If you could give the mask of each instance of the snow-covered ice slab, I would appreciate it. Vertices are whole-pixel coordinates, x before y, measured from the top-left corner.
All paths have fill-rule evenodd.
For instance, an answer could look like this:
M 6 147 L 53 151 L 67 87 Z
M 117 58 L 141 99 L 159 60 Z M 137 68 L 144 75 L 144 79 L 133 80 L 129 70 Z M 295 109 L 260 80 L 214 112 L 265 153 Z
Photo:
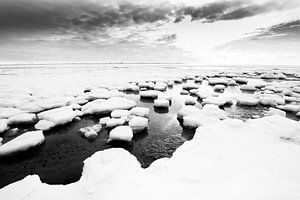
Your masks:
M 82 110 L 83 114 L 106 114 L 118 109 L 126 109 L 124 110 L 130 109 L 136 106 L 136 104 L 134 101 L 121 97 L 113 97 L 106 100 L 95 103 L 89 104 L 91 105 L 84 106 Z
M 109 136 L 108 142 L 115 141 L 122 141 L 131 142 L 131 141 L 133 137 L 133 131 L 131 127 L 127 126 L 118 126 L 116 127 L 110 131 Z
M 0 147 L 0 156 L 4 156 L 16 153 L 16 152 L 25 151 L 32 147 L 39 145 L 43 142 L 44 142 L 45 138 L 42 131 L 30 131 L 32 132 L 27 132 L 6 143 L 1 146 Z
M 289 199 L 300 199 L 300 162 L 299 158 L 300 152 L 300 146 L 297 142 L 300 132 L 300 123 L 280 116 L 275 115 L 245 122 L 235 119 L 226 119 L 217 123 L 202 126 L 197 129 L 193 140 L 186 142 L 176 150 L 171 158 L 162 158 L 152 163 L 149 168 L 143 170 L 136 158 L 125 150 L 116 148 L 97 152 L 85 160 L 81 180 L 68 185 L 48 185 L 40 181 L 37 175 L 28 176 L 22 180 L 9 185 L 0 190 L 0 199 L 10 200 L 55 199 L 63 200 L 68 199 L 101 199 L 105 200 L 114 199 L 126 199 L 130 200 L 141 199 L 151 200 L 170 199 L 185 199 L 194 200 L 205 199 L 209 200 L 222 199 L 232 200 L 237 199 L 257 200 L 268 199 L 276 200 Z

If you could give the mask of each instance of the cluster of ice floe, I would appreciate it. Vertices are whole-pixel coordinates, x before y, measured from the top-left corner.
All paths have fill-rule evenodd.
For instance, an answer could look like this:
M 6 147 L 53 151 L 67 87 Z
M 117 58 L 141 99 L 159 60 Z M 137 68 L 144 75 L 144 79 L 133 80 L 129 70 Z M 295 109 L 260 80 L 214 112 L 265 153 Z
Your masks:
M 12 200 L 43 199 L 47 198 L 56 199 L 159 199 L 246 199 L 252 200 L 263 199 L 300 199 L 300 173 L 299 169 L 300 165 L 299 157 L 300 153 L 299 143 L 300 139 L 300 123 L 281 116 L 276 115 L 244 122 L 237 119 L 228 119 L 201 126 L 197 129 L 193 140 L 186 142 L 176 150 L 171 158 L 163 158 L 155 161 L 147 169 L 143 169 L 135 157 L 128 152 L 122 149 L 115 148 L 97 152 L 85 160 L 81 178 L 77 182 L 67 185 L 49 185 L 42 183 L 37 175 L 31 175 L 0 190 L 0 199 Z M 118 132 L 132 133 L 131 129 L 126 126 L 120 126 L 111 132 L 112 137 L 119 137 Z M 130 140 L 130 133 L 127 138 Z
M 179 93 L 185 97 L 182 107 L 177 116 L 182 125 L 187 128 L 194 128 L 213 123 L 217 123 L 227 118 L 227 114 L 222 107 L 239 106 L 263 106 L 270 109 L 264 115 L 277 115 L 286 116 L 286 112 L 294 113 L 295 116 L 300 116 L 300 86 L 299 81 L 294 80 L 298 76 L 292 75 L 293 81 L 288 81 L 292 74 L 284 74 L 283 72 L 275 71 L 273 72 L 249 72 L 237 74 L 231 73 L 218 73 L 200 76 L 190 76 L 178 77 L 171 80 L 163 81 L 154 81 L 130 82 L 123 87 L 115 88 L 98 88 L 90 87 L 83 89 L 85 90 L 72 95 L 62 96 L 35 96 L 34 92 L 30 91 L 17 97 L 11 101 L 6 101 L 2 99 L 0 103 L 0 134 L 20 125 L 33 126 L 37 130 L 47 131 L 59 126 L 78 120 L 87 115 L 96 115 L 101 116 L 99 123 L 78 130 L 79 135 L 90 140 L 95 140 L 103 129 L 109 129 L 109 135 L 108 141 L 121 140 L 130 142 L 134 135 L 148 128 L 149 118 L 149 108 L 138 107 L 135 101 L 125 98 L 125 92 L 133 92 L 141 98 L 154 99 L 153 107 L 156 109 L 169 109 L 173 97 L 167 90 L 177 84 L 181 84 Z M 264 79 L 288 80 L 284 84 L 280 82 L 265 81 Z M 232 93 L 226 91 L 233 88 L 237 89 L 240 92 Z M 18 146 L 12 141 L 7 142 L 7 145 Z M 5 153 L 6 142 L 0 149 Z M 21 140 L 23 135 L 15 139 Z M 109 114 L 111 117 L 101 117 Z

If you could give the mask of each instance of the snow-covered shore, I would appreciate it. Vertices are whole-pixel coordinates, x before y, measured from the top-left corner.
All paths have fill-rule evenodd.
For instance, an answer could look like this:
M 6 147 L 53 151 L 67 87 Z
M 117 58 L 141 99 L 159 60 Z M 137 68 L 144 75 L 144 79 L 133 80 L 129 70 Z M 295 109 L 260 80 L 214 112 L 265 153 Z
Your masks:
M 123 149 L 113 149 L 97 152 L 84 161 L 84 166 L 81 179 L 77 182 L 67 185 L 48 185 L 40 181 L 37 175 L 29 176 L 0 190 L 0 199 L 4 200 L 39 199 L 171 199 L 249 199 L 257 200 L 262 199 L 300 199 L 300 158 L 300 123 L 280 116 L 274 115 L 245 122 L 235 119 L 227 119 L 213 124 L 201 126 L 197 129 L 194 139 L 185 143 L 177 149 L 171 158 L 165 158 L 157 160 L 148 169 L 142 169 L 135 157 Z

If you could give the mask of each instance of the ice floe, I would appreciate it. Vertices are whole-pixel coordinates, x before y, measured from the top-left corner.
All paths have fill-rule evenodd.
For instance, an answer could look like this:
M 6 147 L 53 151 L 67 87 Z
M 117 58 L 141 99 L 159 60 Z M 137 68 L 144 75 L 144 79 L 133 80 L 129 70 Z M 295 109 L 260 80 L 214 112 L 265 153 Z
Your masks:
M 129 125 L 132 129 L 134 133 L 138 133 L 148 128 L 148 121 L 149 121 L 148 119 L 143 117 L 136 116 L 134 117 L 130 120 L 128 124 L 129 124 Z
M 21 151 L 25 151 L 32 147 L 39 145 L 44 142 L 45 138 L 42 131 L 32 131 L 24 133 L 23 134 L 6 143 L 1 146 L 0 147 L 0 156 L 5 156 L 13 154 Z
M 169 102 L 170 104 L 169 100 L 163 99 L 155 99 L 154 102 L 154 107 L 161 108 L 168 108 L 169 106 Z
M 23 125 L 34 124 L 37 120 L 37 118 L 36 114 L 30 113 L 22 113 L 15 115 L 10 117 L 10 119 L 9 117 L 7 123 L 9 126 L 18 125 Z
M 141 107 L 135 107 L 130 110 L 130 114 L 133 115 L 142 117 L 149 118 L 149 114 L 150 110 L 149 108 Z
M 134 101 L 121 97 L 113 97 L 106 100 L 102 101 L 101 101 L 98 103 L 93 103 L 88 106 L 83 107 L 82 110 L 83 114 L 105 114 L 110 113 L 114 110 L 119 109 L 131 109 L 131 108 L 136 106 L 136 104 Z
M 115 141 L 122 141 L 131 142 L 131 141 L 133 137 L 133 131 L 131 127 L 127 126 L 118 126 L 116 127 L 110 131 L 109 136 L 108 142 Z

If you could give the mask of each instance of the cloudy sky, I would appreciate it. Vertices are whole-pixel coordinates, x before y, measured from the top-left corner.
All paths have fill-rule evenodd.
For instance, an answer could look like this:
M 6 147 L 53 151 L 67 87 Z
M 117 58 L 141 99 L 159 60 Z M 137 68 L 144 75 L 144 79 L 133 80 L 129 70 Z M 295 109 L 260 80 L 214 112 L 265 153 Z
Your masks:
M 55 62 L 173 62 L 207 64 L 275 64 L 296 65 L 300 64 L 300 0 L 150 0 L 58 0 L 0 0 L 0 63 Z

